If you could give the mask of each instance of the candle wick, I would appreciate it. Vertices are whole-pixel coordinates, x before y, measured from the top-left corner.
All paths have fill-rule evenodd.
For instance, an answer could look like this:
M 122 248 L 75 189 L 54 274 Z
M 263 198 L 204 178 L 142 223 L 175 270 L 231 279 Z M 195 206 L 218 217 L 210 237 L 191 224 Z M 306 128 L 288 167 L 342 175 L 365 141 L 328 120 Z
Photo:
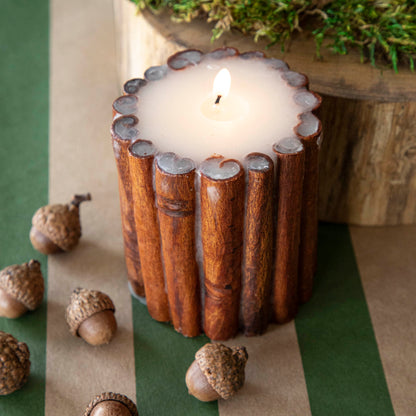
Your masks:
M 216 106 L 218 104 L 219 104 L 222 97 L 221 95 L 218 95 L 215 101 Z

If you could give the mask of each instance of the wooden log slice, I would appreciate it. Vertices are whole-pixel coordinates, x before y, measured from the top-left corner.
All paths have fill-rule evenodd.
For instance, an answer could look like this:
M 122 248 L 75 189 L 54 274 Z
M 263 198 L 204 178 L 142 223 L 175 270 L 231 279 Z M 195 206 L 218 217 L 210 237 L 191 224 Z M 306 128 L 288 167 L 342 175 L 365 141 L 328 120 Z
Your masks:
M 362 64 L 358 52 L 352 51 L 346 56 L 333 55 L 323 44 L 321 61 L 316 59 L 314 39 L 304 33 L 287 45 L 286 50 L 283 54 L 279 45 L 267 48 L 267 56 L 286 61 L 292 70 L 307 74 L 310 82 L 310 89 L 323 95 L 323 102 L 318 113 L 323 125 L 320 165 L 320 219 L 335 222 L 345 222 L 364 225 L 407 224 L 416 223 L 416 146 L 414 135 L 416 128 L 416 75 L 407 68 L 399 68 L 399 74 L 388 68 L 375 68 L 368 64 Z M 187 24 L 173 23 L 167 14 L 153 15 L 146 11 L 138 15 L 134 4 L 125 0 L 114 0 L 117 32 L 119 36 L 120 87 L 129 79 L 142 76 L 147 67 L 163 64 L 172 53 L 188 48 L 196 49 L 206 52 L 224 46 L 233 46 L 244 52 L 266 49 L 267 41 L 263 40 L 256 43 L 250 38 L 235 32 L 226 34 L 214 43 L 210 42 L 212 25 L 197 20 Z
M 274 318 L 277 323 L 286 323 L 294 318 L 298 309 L 299 292 L 298 288 L 299 256 L 299 244 L 301 240 L 301 233 L 302 193 L 305 170 L 305 154 L 304 147 L 299 139 L 294 137 L 285 139 L 273 147 L 277 157 L 277 217 L 273 298 L 273 306 Z

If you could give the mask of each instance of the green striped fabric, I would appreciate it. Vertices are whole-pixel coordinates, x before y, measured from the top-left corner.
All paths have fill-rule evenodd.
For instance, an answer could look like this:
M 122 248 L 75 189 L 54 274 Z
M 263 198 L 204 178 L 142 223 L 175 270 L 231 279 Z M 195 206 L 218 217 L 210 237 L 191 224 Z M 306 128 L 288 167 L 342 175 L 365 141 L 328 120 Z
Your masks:
M 218 415 L 218 407 L 217 402 L 203 403 L 188 394 L 185 382 L 185 375 L 189 366 L 194 360 L 195 352 L 209 340 L 205 335 L 194 338 L 186 338 L 174 331 L 171 325 L 154 321 L 147 312 L 147 308 L 135 299 L 133 299 L 133 317 L 136 375 L 137 402 L 141 415 L 194 415 L 205 416 Z
M 394 415 L 362 286 L 347 226 L 339 225 L 321 224 L 319 232 L 319 271 L 316 277 L 314 295 L 308 303 L 302 306 L 295 322 L 302 357 L 309 400 L 313 416 L 333 416 L 374 415 L 387 416 Z M 206 337 L 186 339 L 179 335 L 168 325 L 157 323 L 150 318 L 145 307 L 133 299 L 137 393 L 137 402 L 144 415 L 217 415 L 217 405 L 199 403 L 187 395 L 184 376 L 196 350 L 207 341 Z
M 49 32 L 49 3 L 43 0 L 3 0 L 1 4 L 0 21 L 1 58 L 0 65 L 1 128 L 2 135 L 0 155 L 0 267 L 25 262 L 33 258 L 40 260 L 45 278 L 48 259 L 32 250 L 28 236 L 32 214 L 48 201 L 48 106 L 49 84 L 48 56 Z M 319 268 L 313 297 L 309 303 L 302 306 L 295 322 L 311 409 L 313 416 L 343 416 L 366 415 L 389 416 L 394 414 L 347 226 L 322 224 L 320 228 L 319 243 Z M 218 415 L 218 403 L 202 403 L 188 395 L 184 379 L 187 368 L 193 360 L 195 352 L 209 340 L 204 336 L 188 340 L 175 332 L 171 326 L 152 321 L 144 305 L 133 299 L 133 322 L 137 402 L 141 416 Z M 0 329 L 12 333 L 18 339 L 27 343 L 31 352 L 32 369 L 28 384 L 19 391 L 8 396 L 0 397 L 0 416 L 44 416 L 46 335 L 46 300 L 41 308 L 16 320 L 0 319 Z M 279 414 L 278 408 L 269 414 Z
M 0 115 L 1 137 L 0 164 L 1 168 L 0 191 L 0 267 L 26 262 L 33 258 L 41 261 L 43 274 L 46 280 L 47 268 L 47 258 L 34 251 L 29 240 L 29 233 L 33 212 L 48 201 L 48 109 L 49 77 L 48 63 L 49 17 L 48 2 L 43 0 L 2 0 L 0 7 L 0 100 L 1 104 Z M 11 333 L 20 341 L 26 342 L 30 350 L 32 366 L 29 381 L 23 389 L 8 396 L 0 397 L 0 416 L 44 415 L 46 334 L 46 299 L 39 309 L 15 320 L 0 318 L 0 330 Z
M 309 399 L 313 416 L 351 416 L 355 415 L 376 416 L 389 416 L 394 414 L 382 367 L 376 342 L 347 226 L 321 223 L 319 233 L 319 270 L 315 280 L 314 293 L 310 301 L 301 307 L 300 312 L 295 321 L 304 369 Z

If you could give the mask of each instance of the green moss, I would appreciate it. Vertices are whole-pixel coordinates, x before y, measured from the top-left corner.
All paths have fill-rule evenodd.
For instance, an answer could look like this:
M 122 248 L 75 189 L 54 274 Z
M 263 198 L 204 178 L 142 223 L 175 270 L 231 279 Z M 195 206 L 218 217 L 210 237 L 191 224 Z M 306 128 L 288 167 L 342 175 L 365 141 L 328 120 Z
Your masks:
M 373 66 L 380 61 L 386 61 L 397 72 L 399 63 L 404 63 L 413 70 L 416 57 L 416 2 L 412 0 L 336 0 L 332 1 L 318 0 L 283 0 L 279 1 L 245 0 L 241 1 L 231 0 L 182 0 L 178 1 L 162 0 L 133 0 L 140 9 L 148 8 L 156 12 L 167 8 L 172 14 L 172 19 L 181 22 L 188 22 L 197 17 L 204 17 L 210 22 L 215 22 L 212 39 L 218 39 L 226 30 L 235 29 L 253 37 L 256 41 L 260 38 L 268 38 L 270 45 L 279 44 L 284 48 L 284 44 L 297 31 L 310 30 L 316 41 L 316 53 L 319 58 L 322 42 L 328 40 L 330 49 L 336 54 L 347 54 L 350 48 L 360 48 L 363 63 L 369 60 Z

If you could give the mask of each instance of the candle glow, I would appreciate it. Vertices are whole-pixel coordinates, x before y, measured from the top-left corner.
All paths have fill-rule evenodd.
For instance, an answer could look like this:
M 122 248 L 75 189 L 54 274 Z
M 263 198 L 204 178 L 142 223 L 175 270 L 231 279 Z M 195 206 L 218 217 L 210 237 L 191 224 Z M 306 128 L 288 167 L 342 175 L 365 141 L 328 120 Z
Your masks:
M 262 334 L 269 323 L 272 311 L 275 322 L 284 323 L 293 318 L 297 311 L 298 297 L 305 301 L 310 298 L 316 262 L 318 211 L 317 206 L 319 139 L 321 124 L 313 113 L 320 105 L 320 97 L 308 90 L 306 76 L 289 70 L 286 64 L 256 51 L 239 54 L 235 48 L 222 48 L 207 54 L 191 49 L 172 55 L 165 65 L 150 68 L 145 73 L 146 83 L 137 91 L 136 113 L 120 116 L 124 110 L 130 111 L 129 101 L 124 98 L 113 104 L 113 144 L 119 175 L 125 256 L 133 291 L 141 296 L 141 287 L 145 288 L 148 309 L 153 319 L 164 322 L 170 319 L 176 330 L 186 336 L 196 336 L 203 330 L 212 340 L 225 340 L 234 336 L 241 327 L 247 336 Z
M 193 159 L 198 164 L 215 153 L 228 158 L 243 160 L 246 155 L 252 152 L 259 152 L 274 156 L 273 145 L 284 138 L 292 136 L 294 127 L 299 123 L 298 114 L 302 112 L 302 106 L 294 101 L 295 90 L 282 78 L 284 74 L 261 60 L 247 60 L 231 58 L 222 60 L 206 59 L 198 65 L 179 71 L 169 70 L 162 79 L 152 82 L 139 90 L 138 97 L 139 102 L 137 116 L 139 121 L 140 138 L 153 141 L 161 151 L 172 151 L 181 156 Z M 232 88 L 222 85 L 221 77 L 227 78 Z M 214 103 L 218 95 L 222 96 L 218 105 Z M 220 81 L 214 81 L 218 76 Z
M 230 122 L 238 119 L 244 116 L 248 109 L 247 103 L 246 103 L 240 98 L 232 94 L 228 97 L 230 92 L 231 84 L 231 74 L 227 68 L 222 68 L 217 74 L 213 83 L 212 97 L 210 97 L 204 101 L 201 107 L 201 111 L 204 116 L 212 120 L 223 122 Z
M 216 100 L 215 104 L 219 104 L 219 98 L 226 98 L 229 93 L 231 85 L 231 76 L 229 71 L 225 67 L 219 71 L 214 80 L 213 87 L 213 95 Z M 217 102 L 218 99 L 218 103 Z

